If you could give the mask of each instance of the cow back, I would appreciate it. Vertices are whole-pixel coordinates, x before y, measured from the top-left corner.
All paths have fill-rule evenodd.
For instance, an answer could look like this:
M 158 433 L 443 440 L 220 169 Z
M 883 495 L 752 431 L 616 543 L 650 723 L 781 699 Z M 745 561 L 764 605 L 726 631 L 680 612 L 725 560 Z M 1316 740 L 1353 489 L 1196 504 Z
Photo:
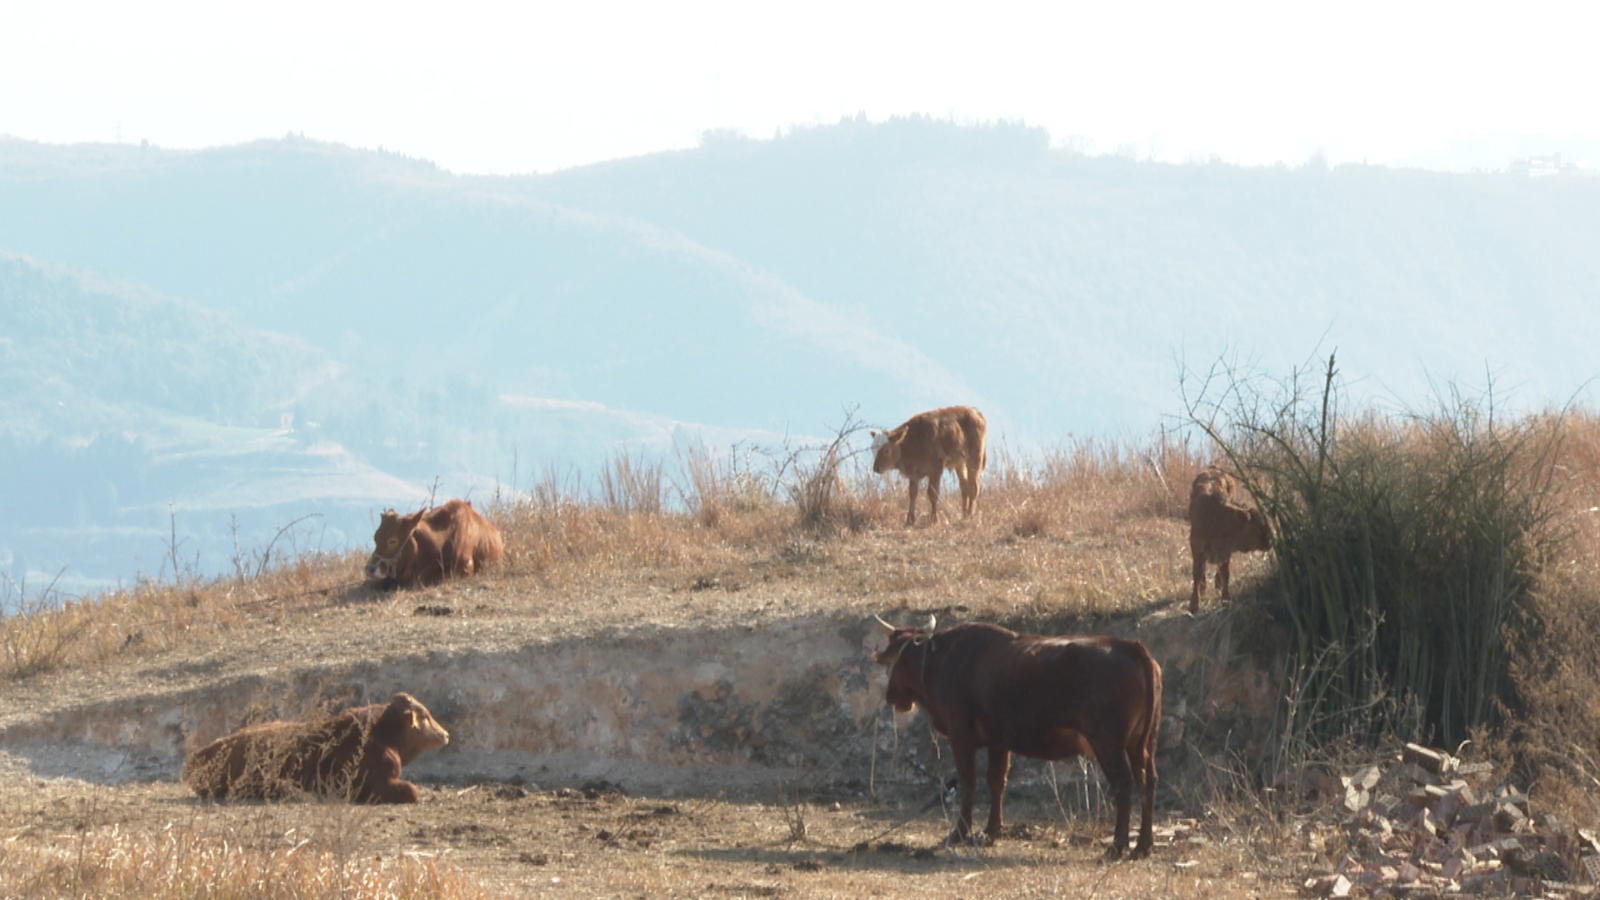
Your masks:
M 918 414 L 888 433 L 888 444 L 895 456 L 893 464 L 876 468 L 880 471 L 895 467 L 910 477 L 939 477 L 945 469 L 981 472 L 986 464 L 986 444 L 987 422 L 982 413 L 971 407 L 948 407 Z

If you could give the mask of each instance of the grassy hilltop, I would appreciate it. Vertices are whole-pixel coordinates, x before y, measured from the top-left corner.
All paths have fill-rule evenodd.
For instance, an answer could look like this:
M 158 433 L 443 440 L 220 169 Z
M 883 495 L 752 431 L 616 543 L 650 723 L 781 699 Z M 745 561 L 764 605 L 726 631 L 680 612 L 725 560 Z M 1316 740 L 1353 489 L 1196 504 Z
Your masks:
M 1364 654 L 1359 639 L 1342 658 L 1307 640 L 1307 568 L 1295 552 L 1237 562 L 1235 606 L 1219 609 L 1213 593 L 1198 620 L 1184 619 L 1189 567 L 1182 520 L 1188 480 L 1214 456 L 1171 437 L 1123 443 L 1077 442 L 1028 464 L 994 454 L 978 519 L 903 530 L 903 481 L 886 485 L 823 453 L 800 454 L 771 470 L 734 458 L 686 457 L 677 473 L 612 465 L 610 495 L 585 501 L 551 478 L 492 510 L 508 539 L 507 565 L 479 580 L 379 598 L 356 586 L 357 556 L 306 556 L 244 577 L 143 587 L 0 622 L 1 671 L 14 706 L 46 706 L 83 691 L 114 695 L 126 681 L 181 670 L 200 684 L 236 653 L 272 657 L 291 635 L 297 655 L 375 653 L 388 634 L 427 641 L 438 609 L 460 624 L 448 652 L 464 654 L 515 635 L 578 636 L 597 645 L 639 634 L 666 653 L 675 636 L 736 623 L 754 633 L 811 617 L 980 619 L 1051 632 L 1112 630 L 1201 635 L 1266 628 L 1234 651 L 1265 665 L 1288 662 L 1286 685 L 1343 670 L 1328 661 Z M 2 890 L 24 896 L 187 896 L 204 884 L 233 896 L 291 896 L 248 885 L 274 883 L 297 896 L 518 895 L 559 889 L 594 896 L 738 893 L 840 896 L 909 889 L 936 897 L 968 896 L 975 878 L 997 896 L 1085 890 L 1108 896 L 1252 896 L 1294 891 L 1308 871 L 1328 871 L 1349 851 L 1323 794 L 1276 794 L 1306 771 L 1338 774 L 1404 739 L 1438 741 L 1442 722 L 1381 660 L 1364 673 L 1388 684 L 1387 706 L 1353 694 L 1343 700 L 1356 715 L 1331 732 L 1291 724 L 1295 698 L 1269 683 L 1262 743 L 1240 744 L 1248 724 L 1194 695 L 1197 666 L 1174 645 L 1166 651 L 1167 714 L 1187 728 L 1162 748 L 1164 837 L 1151 864 L 1092 865 L 1106 825 L 1089 781 L 1055 797 L 1019 783 L 1010 810 L 1018 834 L 991 851 L 920 853 L 944 834 L 941 819 L 914 816 L 925 794 L 886 791 L 876 803 L 847 783 L 861 773 L 777 771 L 772 792 L 625 796 L 610 785 L 567 786 L 486 780 L 429 784 L 423 805 L 393 813 L 304 804 L 203 807 L 170 782 L 39 782 L 52 801 L 5 803 Z M 1582 749 L 1600 739 L 1600 718 L 1589 704 L 1600 662 L 1598 507 L 1600 423 L 1589 413 L 1487 422 L 1465 405 L 1412 421 L 1345 415 L 1329 432 L 1291 416 L 1259 420 L 1287 446 L 1325 461 L 1327 494 L 1359 498 L 1374 453 L 1383 472 L 1478 473 L 1463 540 L 1482 529 L 1483 513 L 1535 496 L 1541 517 L 1502 548 L 1520 560 L 1495 642 L 1504 652 L 1488 714 L 1471 728 L 1477 758 L 1492 759 L 1564 822 L 1595 825 L 1594 762 Z M 1309 531 L 1290 506 L 1306 493 L 1257 444 L 1227 443 L 1275 516 L 1280 539 L 1337 541 L 1346 530 Z M 1430 481 L 1395 477 L 1383 490 L 1388 503 Z M 1431 569 L 1436 583 L 1471 584 L 1470 571 Z M 681 489 L 686 510 L 663 510 L 662 494 Z M 1428 511 L 1394 502 L 1403 527 Z M 152 876 L 171 880 L 170 894 L 151 894 Z M 1375 586 L 1392 598 L 1404 592 L 1391 580 Z M 1383 558 L 1399 567 L 1397 544 Z

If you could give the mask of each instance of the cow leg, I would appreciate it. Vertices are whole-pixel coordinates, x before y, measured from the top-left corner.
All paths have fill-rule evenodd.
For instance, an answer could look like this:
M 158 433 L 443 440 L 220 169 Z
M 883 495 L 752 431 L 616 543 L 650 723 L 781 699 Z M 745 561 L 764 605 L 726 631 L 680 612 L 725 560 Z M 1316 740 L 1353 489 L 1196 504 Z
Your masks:
M 1153 753 L 1143 752 L 1143 747 L 1138 756 L 1143 762 L 1137 774 L 1141 796 L 1141 822 L 1138 840 L 1131 858 L 1141 859 L 1149 856 L 1153 847 L 1154 796 L 1158 779 L 1154 763 Z
M 930 503 L 930 512 L 933 524 L 937 525 L 939 521 L 938 516 L 938 508 L 939 492 L 943 473 L 942 468 L 939 473 L 928 478 L 928 496 Z
M 419 799 L 419 794 L 415 785 L 401 778 L 402 763 L 397 752 L 386 747 L 381 754 L 367 757 L 365 766 L 352 773 L 361 781 L 352 792 L 355 802 L 372 803 L 416 803 Z
M 1201 549 L 1192 547 L 1192 567 L 1193 585 L 1189 609 L 1190 615 L 1198 615 L 1200 598 L 1205 586 L 1205 554 Z
M 419 803 L 419 794 L 415 785 L 407 781 L 397 779 L 391 781 L 369 784 L 367 794 L 363 802 L 376 803 Z
M 1003 824 L 1003 801 L 1011 758 L 1010 750 L 991 746 L 988 750 L 988 760 L 987 781 L 991 799 L 990 813 L 986 830 L 987 839 L 991 843 L 1000 840 Z
M 1116 819 L 1113 836 L 1113 846 L 1107 855 L 1111 858 L 1119 858 L 1125 854 L 1129 845 L 1128 832 L 1130 821 L 1132 792 L 1134 785 L 1134 775 L 1124 747 L 1118 746 L 1103 754 L 1096 752 L 1104 774 L 1113 791 L 1116 809 Z
M 1224 556 L 1218 566 L 1216 577 L 1216 585 L 1220 591 L 1222 600 L 1226 601 L 1230 600 L 1229 587 L 1230 575 L 1229 556 Z
M 957 770 L 960 796 L 960 815 L 955 827 L 947 838 L 946 843 L 967 841 L 972 833 L 972 823 L 976 784 L 976 748 L 968 738 L 951 738 L 950 744 Z
M 964 518 L 970 517 L 972 510 L 972 489 L 970 481 L 970 472 L 966 466 L 957 466 L 954 471 L 957 476 L 960 491 L 962 512 Z
M 907 527 L 911 527 L 915 525 L 916 511 L 916 506 L 920 479 L 916 477 L 908 476 L 909 486 L 909 495 L 908 514 L 906 522 Z

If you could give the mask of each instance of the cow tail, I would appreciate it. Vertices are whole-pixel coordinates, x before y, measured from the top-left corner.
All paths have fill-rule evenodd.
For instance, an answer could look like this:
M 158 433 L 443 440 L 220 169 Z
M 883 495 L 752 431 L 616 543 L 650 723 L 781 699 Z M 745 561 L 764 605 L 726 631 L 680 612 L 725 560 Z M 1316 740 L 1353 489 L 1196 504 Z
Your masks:
M 1162 672 L 1160 665 L 1149 652 L 1147 648 L 1143 648 L 1146 673 L 1147 726 L 1145 733 L 1140 764 L 1145 785 L 1153 787 L 1156 778 L 1155 759 L 1161 722 L 1163 689 Z

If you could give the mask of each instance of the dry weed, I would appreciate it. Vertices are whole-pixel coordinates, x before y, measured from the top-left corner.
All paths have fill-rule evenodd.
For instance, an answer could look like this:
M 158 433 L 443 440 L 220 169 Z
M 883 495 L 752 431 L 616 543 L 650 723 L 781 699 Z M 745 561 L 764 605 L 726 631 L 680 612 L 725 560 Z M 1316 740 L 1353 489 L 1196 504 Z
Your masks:
M 268 846 L 209 837 L 172 827 L 156 835 L 129 834 L 115 827 L 86 832 L 60 844 L 41 844 L 15 839 L 0 843 L 0 895 L 21 900 L 89 897 L 155 900 L 202 897 L 247 900 L 341 898 L 475 898 L 492 896 L 483 886 L 430 856 L 356 857 L 335 851 L 308 839 Z

